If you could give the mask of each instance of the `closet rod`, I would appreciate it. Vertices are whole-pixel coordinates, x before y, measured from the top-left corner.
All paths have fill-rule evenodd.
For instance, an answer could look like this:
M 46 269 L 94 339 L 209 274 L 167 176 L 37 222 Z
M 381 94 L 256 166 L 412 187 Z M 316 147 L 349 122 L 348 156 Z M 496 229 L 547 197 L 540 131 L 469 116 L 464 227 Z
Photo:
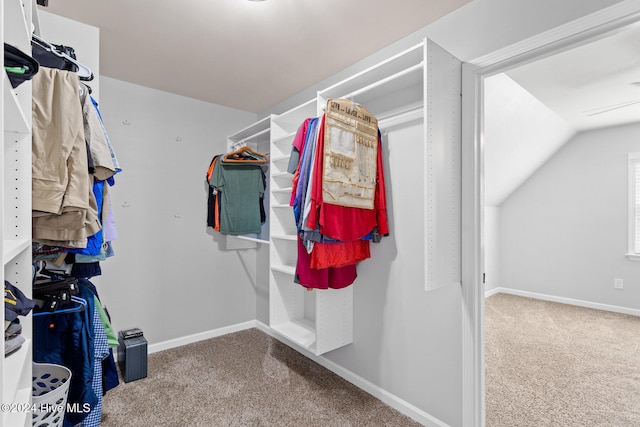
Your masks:
M 378 126 L 383 134 L 388 133 L 389 128 L 403 124 L 423 117 L 424 111 L 424 106 L 415 107 L 415 106 L 405 110 L 391 114 L 382 118 L 378 118 Z
M 368 73 L 387 65 L 400 59 L 400 58 L 408 56 L 412 54 L 412 52 L 416 52 L 423 56 L 423 52 L 426 41 L 426 39 L 421 42 L 389 58 L 379 63 L 360 72 L 355 74 L 344 80 L 328 87 L 319 92 L 326 92 L 331 91 L 342 85 L 344 85 L 356 79 L 360 79 Z
M 361 88 L 352 92 L 347 95 L 343 96 L 342 98 L 350 99 L 356 96 L 383 85 L 391 81 L 395 80 L 413 72 L 422 69 L 425 61 L 421 61 L 420 63 L 398 72 L 392 75 Z

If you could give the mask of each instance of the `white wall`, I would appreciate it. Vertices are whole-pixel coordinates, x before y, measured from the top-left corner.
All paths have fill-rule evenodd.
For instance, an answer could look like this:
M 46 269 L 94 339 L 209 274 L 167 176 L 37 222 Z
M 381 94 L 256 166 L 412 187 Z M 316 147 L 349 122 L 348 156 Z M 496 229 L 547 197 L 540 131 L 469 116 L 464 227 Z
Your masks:
M 73 47 L 78 61 L 91 69 L 94 75 L 94 79 L 90 82 L 86 82 L 92 89 L 92 95 L 96 100 L 100 101 L 99 35 L 100 36 L 98 28 L 75 21 L 44 11 L 38 8 L 38 17 L 40 32 L 40 36 L 49 43 Z
M 326 354 L 327 358 L 412 404 L 431 415 L 451 425 L 460 425 L 461 342 L 455 331 L 461 331 L 460 287 L 454 285 L 427 292 L 424 283 L 424 228 L 423 195 L 416 191 L 416 172 L 422 168 L 423 133 L 421 124 L 391 131 L 383 141 L 383 153 L 390 233 L 380 244 L 372 244 L 371 259 L 358 264 L 358 278 L 354 285 L 354 343 Z
M 213 154 L 226 152 L 226 136 L 255 121 L 256 117 L 252 114 L 103 77 L 100 107 L 105 124 L 123 171 L 117 175 L 112 197 L 119 237 L 114 243 L 116 255 L 102 263 L 103 276 L 95 279 L 100 293 L 112 316 L 115 330 L 141 327 L 150 344 L 181 337 L 255 319 L 255 251 L 221 251 L 218 244 L 220 235 L 206 226 L 206 210 L 207 194 L 205 175 Z
M 640 151 L 640 123 L 580 133 L 567 144 L 509 198 L 503 204 L 500 211 L 500 276 L 503 287 L 554 296 L 636 309 L 640 309 L 640 264 L 625 257 L 627 249 L 627 153 Z M 624 278 L 624 291 L 613 289 L 613 278 Z
M 484 212 L 483 225 L 484 258 L 485 288 L 486 292 L 490 291 L 501 286 L 500 269 L 500 248 L 499 244 L 500 228 L 500 207 L 485 206 Z

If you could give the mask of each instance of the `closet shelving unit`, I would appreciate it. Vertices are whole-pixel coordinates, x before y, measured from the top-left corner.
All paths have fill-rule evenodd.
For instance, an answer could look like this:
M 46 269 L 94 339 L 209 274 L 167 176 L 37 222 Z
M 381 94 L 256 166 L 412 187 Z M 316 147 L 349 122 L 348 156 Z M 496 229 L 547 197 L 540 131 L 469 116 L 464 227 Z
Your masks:
M 270 143 L 269 214 L 269 327 L 274 335 L 286 343 L 317 355 L 342 347 L 353 342 L 353 319 L 354 287 L 368 285 L 355 283 L 343 289 L 309 290 L 294 282 L 297 253 L 297 233 L 290 201 L 292 175 L 287 172 L 292 142 L 299 127 L 306 118 L 319 117 L 324 111 L 328 99 L 343 98 L 365 106 L 377 119 L 385 143 L 385 134 L 406 125 L 422 126 L 424 171 L 416 179 L 416 185 L 426 193 L 424 204 L 425 221 L 424 225 L 425 281 L 427 290 L 459 280 L 456 258 L 448 255 L 459 252 L 459 213 L 456 209 L 460 188 L 459 137 L 456 133 L 460 119 L 460 62 L 427 38 L 419 43 L 337 83 L 317 92 L 315 98 L 279 115 L 272 115 L 235 135 L 233 140 L 245 138 L 252 132 L 269 128 Z M 386 170 L 386 180 L 390 179 Z
M 272 118 L 269 116 L 227 137 L 227 152 L 231 152 L 245 146 L 261 153 L 265 154 L 272 160 L 269 152 L 270 146 L 270 127 Z M 259 244 L 269 244 L 269 216 L 267 216 L 266 222 L 262 225 L 260 234 L 244 235 L 237 236 L 231 235 L 226 235 L 226 249 L 240 249 L 255 248 Z M 264 201 L 265 212 L 268 212 L 269 206 L 269 171 L 267 171 L 267 176 Z
M 32 291 L 31 258 L 31 83 L 28 81 L 13 89 L 3 69 L 1 88 L 3 93 L 1 113 L 2 141 L 3 148 L 1 156 L 2 172 L 0 176 L 0 210 L 2 221 L 2 237 L 0 241 L 3 263 L 2 278 L 17 287 L 30 299 Z M 27 404 L 31 402 L 32 320 L 30 315 L 19 319 L 23 327 L 22 334 L 26 340 L 18 351 L 0 361 L 2 377 L 2 387 L 0 391 L 0 402 L 11 404 Z M 37 24 L 36 7 L 31 1 L 5 0 L 0 6 L 2 21 L 2 41 L 30 54 L 32 23 Z M 5 412 L 0 415 L 1 426 L 24 426 L 31 425 L 30 413 L 23 411 Z M 4 315 L 4 303 L 2 309 Z
M 321 116 L 329 98 L 347 98 L 365 106 L 379 119 L 382 126 L 392 126 L 411 120 L 424 120 L 424 92 L 426 41 L 421 43 L 319 92 L 316 98 L 286 112 L 272 118 L 271 137 L 272 168 L 271 173 L 271 230 L 269 302 L 270 306 L 270 327 L 279 337 L 316 355 L 322 354 L 353 342 L 353 288 L 357 283 L 342 289 L 308 290 L 293 281 L 297 254 L 297 238 L 292 209 L 289 205 L 291 190 L 291 176 L 286 171 L 292 141 L 298 128 L 306 118 Z

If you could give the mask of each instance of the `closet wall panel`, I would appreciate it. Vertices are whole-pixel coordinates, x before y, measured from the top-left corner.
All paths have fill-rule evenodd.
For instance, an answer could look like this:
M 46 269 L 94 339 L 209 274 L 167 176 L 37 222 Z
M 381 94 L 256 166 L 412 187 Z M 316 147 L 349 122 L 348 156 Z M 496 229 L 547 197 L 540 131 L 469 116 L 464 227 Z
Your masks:
M 2 146 L 0 154 L 0 256 L 3 262 L 0 277 L 18 288 L 27 298 L 31 298 L 31 126 L 31 102 L 32 88 L 30 80 L 13 89 L 3 68 L 0 84 L 0 139 Z M 25 341 L 7 357 L 4 353 L 12 345 L 3 340 L 3 355 L 0 359 L 0 402 L 3 406 L 0 416 L 0 427 L 26 426 L 31 425 L 30 413 L 20 409 L 31 402 L 31 389 L 32 315 L 18 316 L 23 329 L 20 335 Z M 0 40 L 29 54 L 32 5 L 30 1 L 8 0 L 0 3 Z M 0 309 L 4 321 L 6 313 L 6 303 Z

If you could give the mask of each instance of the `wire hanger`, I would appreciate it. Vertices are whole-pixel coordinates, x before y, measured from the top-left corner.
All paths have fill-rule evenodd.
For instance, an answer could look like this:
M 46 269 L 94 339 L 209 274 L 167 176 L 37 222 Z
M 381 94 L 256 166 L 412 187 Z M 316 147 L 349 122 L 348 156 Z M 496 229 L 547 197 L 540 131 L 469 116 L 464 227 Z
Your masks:
M 37 44 L 44 49 L 59 57 L 60 57 L 72 63 L 78 67 L 78 74 L 81 80 L 86 81 L 91 81 L 94 77 L 93 73 L 90 68 L 63 52 L 58 51 L 54 46 L 44 40 L 40 37 L 35 34 L 32 34 L 32 41 Z

